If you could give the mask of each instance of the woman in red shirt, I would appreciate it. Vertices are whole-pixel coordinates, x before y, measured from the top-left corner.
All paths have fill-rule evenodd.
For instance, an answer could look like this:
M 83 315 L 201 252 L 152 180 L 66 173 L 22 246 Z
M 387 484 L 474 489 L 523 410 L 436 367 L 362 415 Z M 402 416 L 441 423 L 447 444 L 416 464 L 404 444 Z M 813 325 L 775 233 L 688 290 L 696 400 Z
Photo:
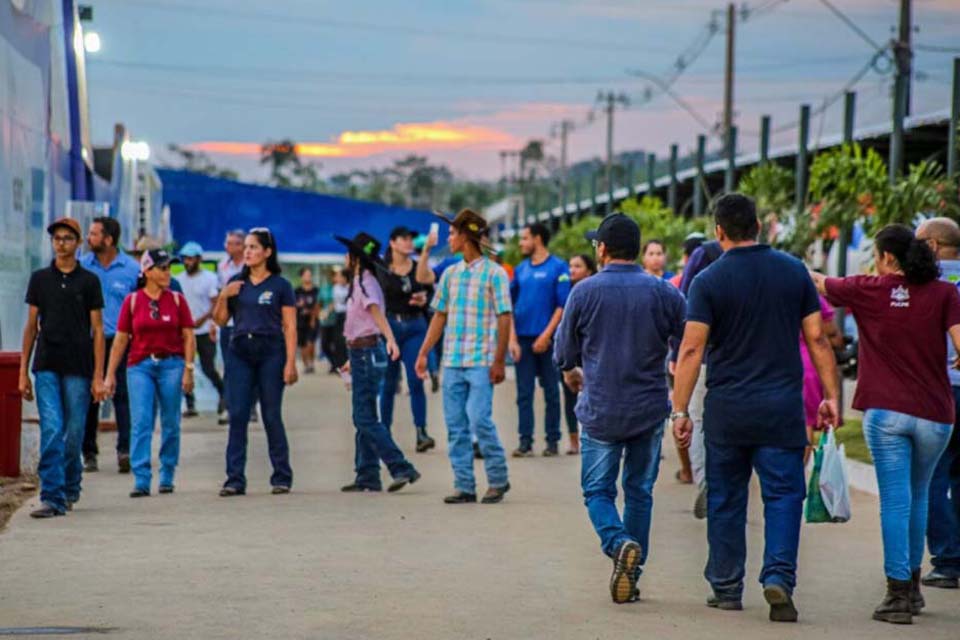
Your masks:
M 939 270 L 934 254 L 924 241 L 916 239 L 911 229 L 902 225 L 889 225 L 877 233 L 874 250 L 877 275 L 830 279 L 813 273 L 817 286 L 832 304 L 849 308 L 856 319 L 860 340 L 857 390 L 853 402 L 854 408 L 864 411 L 863 432 L 873 459 L 878 482 L 887 595 L 872 617 L 877 620 L 908 625 L 925 604 L 919 590 L 920 566 L 924 554 L 929 484 L 935 467 L 950 438 L 955 412 L 953 395 L 945 366 L 947 332 L 955 344 L 960 344 L 960 295 L 954 285 L 938 280 Z
M 187 304 L 182 295 L 169 290 L 171 257 L 163 248 L 144 252 L 141 258 L 141 288 L 126 297 L 122 305 L 105 381 L 108 393 L 112 394 L 116 386 L 116 371 L 128 345 L 127 374 L 131 419 L 131 464 L 135 485 L 129 497 L 134 498 L 149 496 L 151 483 L 151 441 L 158 406 L 160 411 L 161 431 L 159 493 L 172 493 L 174 489 L 174 473 L 179 459 L 181 395 L 193 390 L 194 323 Z

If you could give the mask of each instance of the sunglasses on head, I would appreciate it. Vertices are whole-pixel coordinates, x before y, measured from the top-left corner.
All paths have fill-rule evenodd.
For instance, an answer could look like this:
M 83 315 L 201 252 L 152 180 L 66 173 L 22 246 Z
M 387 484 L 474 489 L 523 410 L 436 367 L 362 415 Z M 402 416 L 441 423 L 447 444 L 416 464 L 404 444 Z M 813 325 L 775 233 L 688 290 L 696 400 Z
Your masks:
M 156 320 L 159 318 L 159 301 L 150 299 L 149 303 L 150 315 L 151 319 Z
M 250 229 L 249 233 L 259 233 L 266 234 L 267 237 L 272 245 L 273 240 L 272 233 L 269 228 L 265 227 L 257 227 Z

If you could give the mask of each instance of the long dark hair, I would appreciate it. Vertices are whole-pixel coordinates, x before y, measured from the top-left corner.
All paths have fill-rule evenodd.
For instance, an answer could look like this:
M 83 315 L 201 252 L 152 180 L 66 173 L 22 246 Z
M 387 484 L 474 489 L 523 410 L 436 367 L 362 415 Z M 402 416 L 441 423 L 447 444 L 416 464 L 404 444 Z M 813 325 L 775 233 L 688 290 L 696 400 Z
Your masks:
M 590 275 L 595 275 L 597 272 L 596 264 L 594 258 L 587 254 L 577 254 L 573 257 L 581 259 L 582 260 L 590 273 Z
M 349 254 L 351 258 L 350 265 L 344 267 L 343 272 L 349 282 L 346 300 L 351 300 L 354 290 L 354 282 L 358 281 L 364 296 L 369 296 L 363 284 L 363 278 L 364 272 L 369 272 L 372 276 L 377 277 L 374 268 L 362 257 L 360 253 L 350 250 Z
M 265 227 L 260 227 L 249 230 L 248 234 L 256 237 L 259 243 L 265 250 L 270 248 L 271 252 L 266 261 L 266 268 L 268 272 L 274 275 L 278 275 L 282 273 L 278 257 L 278 251 L 275 238 L 270 230 Z M 242 279 L 247 279 L 250 274 L 250 268 L 245 263 L 240 274 Z
M 934 254 L 926 242 L 915 237 L 913 230 L 902 224 L 891 224 L 880 230 L 875 238 L 875 245 L 879 253 L 889 253 L 895 257 L 904 273 L 906 280 L 912 284 L 924 284 L 939 278 L 940 271 Z

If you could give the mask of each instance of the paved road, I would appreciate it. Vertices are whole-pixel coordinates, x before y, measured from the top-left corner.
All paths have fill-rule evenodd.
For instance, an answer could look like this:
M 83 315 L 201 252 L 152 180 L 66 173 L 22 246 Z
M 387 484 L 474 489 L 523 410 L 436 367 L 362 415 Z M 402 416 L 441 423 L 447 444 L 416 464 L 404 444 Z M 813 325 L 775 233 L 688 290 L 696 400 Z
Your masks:
M 960 592 L 927 590 L 928 608 L 912 629 L 895 628 L 869 619 L 884 589 L 876 500 L 856 493 L 853 522 L 804 527 L 798 600 L 800 624 L 773 626 L 756 581 L 763 521 L 754 503 L 749 521 L 750 579 L 742 613 L 721 612 L 704 607 L 705 524 L 691 518 L 692 489 L 672 482 L 676 464 L 669 450 L 657 489 L 651 557 L 642 584 L 643 603 L 612 605 L 607 591 L 610 563 L 600 553 L 580 500 L 577 458 L 511 460 L 512 491 L 503 505 L 443 505 L 441 499 L 451 488 L 451 474 L 444 453 L 413 454 L 424 480 L 397 495 L 344 495 L 337 488 L 351 479 L 353 437 L 348 398 L 336 378 L 315 375 L 293 389 L 285 412 L 294 456 L 295 492 L 288 496 L 270 496 L 263 432 L 252 425 L 249 496 L 228 500 L 215 496 L 222 478 L 224 430 L 205 418 L 186 425 L 176 494 L 134 501 L 126 497 L 131 482 L 108 465 L 87 479 L 82 500 L 69 517 L 37 522 L 22 509 L 0 537 L 0 627 L 70 626 L 109 629 L 116 638 L 378 638 L 382 639 L 535 638 L 804 638 L 883 639 L 913 635 L 927 640 L 960 638 Z M 508 447 L 516 446 L 512 384 L 497 390 L 496 416 Z M 397 409 L 402 447 L 412 453 L 414 438 L 405 399 Z M 440 396 L 432 396 L 429 407 L 433 425 L 439 424 Z

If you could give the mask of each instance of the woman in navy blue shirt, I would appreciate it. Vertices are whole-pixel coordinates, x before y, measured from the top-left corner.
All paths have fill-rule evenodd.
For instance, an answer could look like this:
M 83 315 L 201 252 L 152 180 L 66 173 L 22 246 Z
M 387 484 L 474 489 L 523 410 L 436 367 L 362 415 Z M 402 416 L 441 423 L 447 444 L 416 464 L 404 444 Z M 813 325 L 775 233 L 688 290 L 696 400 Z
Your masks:
M 247 445 L 247 433 L 252 397 L 258 392 L 273 471 L 271 482 L 273 494 L 288 494 L 292 485 L 292 472 L 289 461 L 289 449 L 281 414 L 282 397 L 285 385 L 295 384 L 298 377 L 296 366 L 296 303 L 293 288 L 281 275 L 275 239 L 268 228 L 255 228 L 246 236 L 244 244 L 244 267 L 222 290 L 214 309 L 213 320 L 222 327 L 232 318 L 234 325 L 231 341 L 231 369 L 226 381 L 229 416 L 229 434 L 226 455 L 226 480 L 219 495 L 223 497 L 242 495 L 246 492 L 245 468 Z

